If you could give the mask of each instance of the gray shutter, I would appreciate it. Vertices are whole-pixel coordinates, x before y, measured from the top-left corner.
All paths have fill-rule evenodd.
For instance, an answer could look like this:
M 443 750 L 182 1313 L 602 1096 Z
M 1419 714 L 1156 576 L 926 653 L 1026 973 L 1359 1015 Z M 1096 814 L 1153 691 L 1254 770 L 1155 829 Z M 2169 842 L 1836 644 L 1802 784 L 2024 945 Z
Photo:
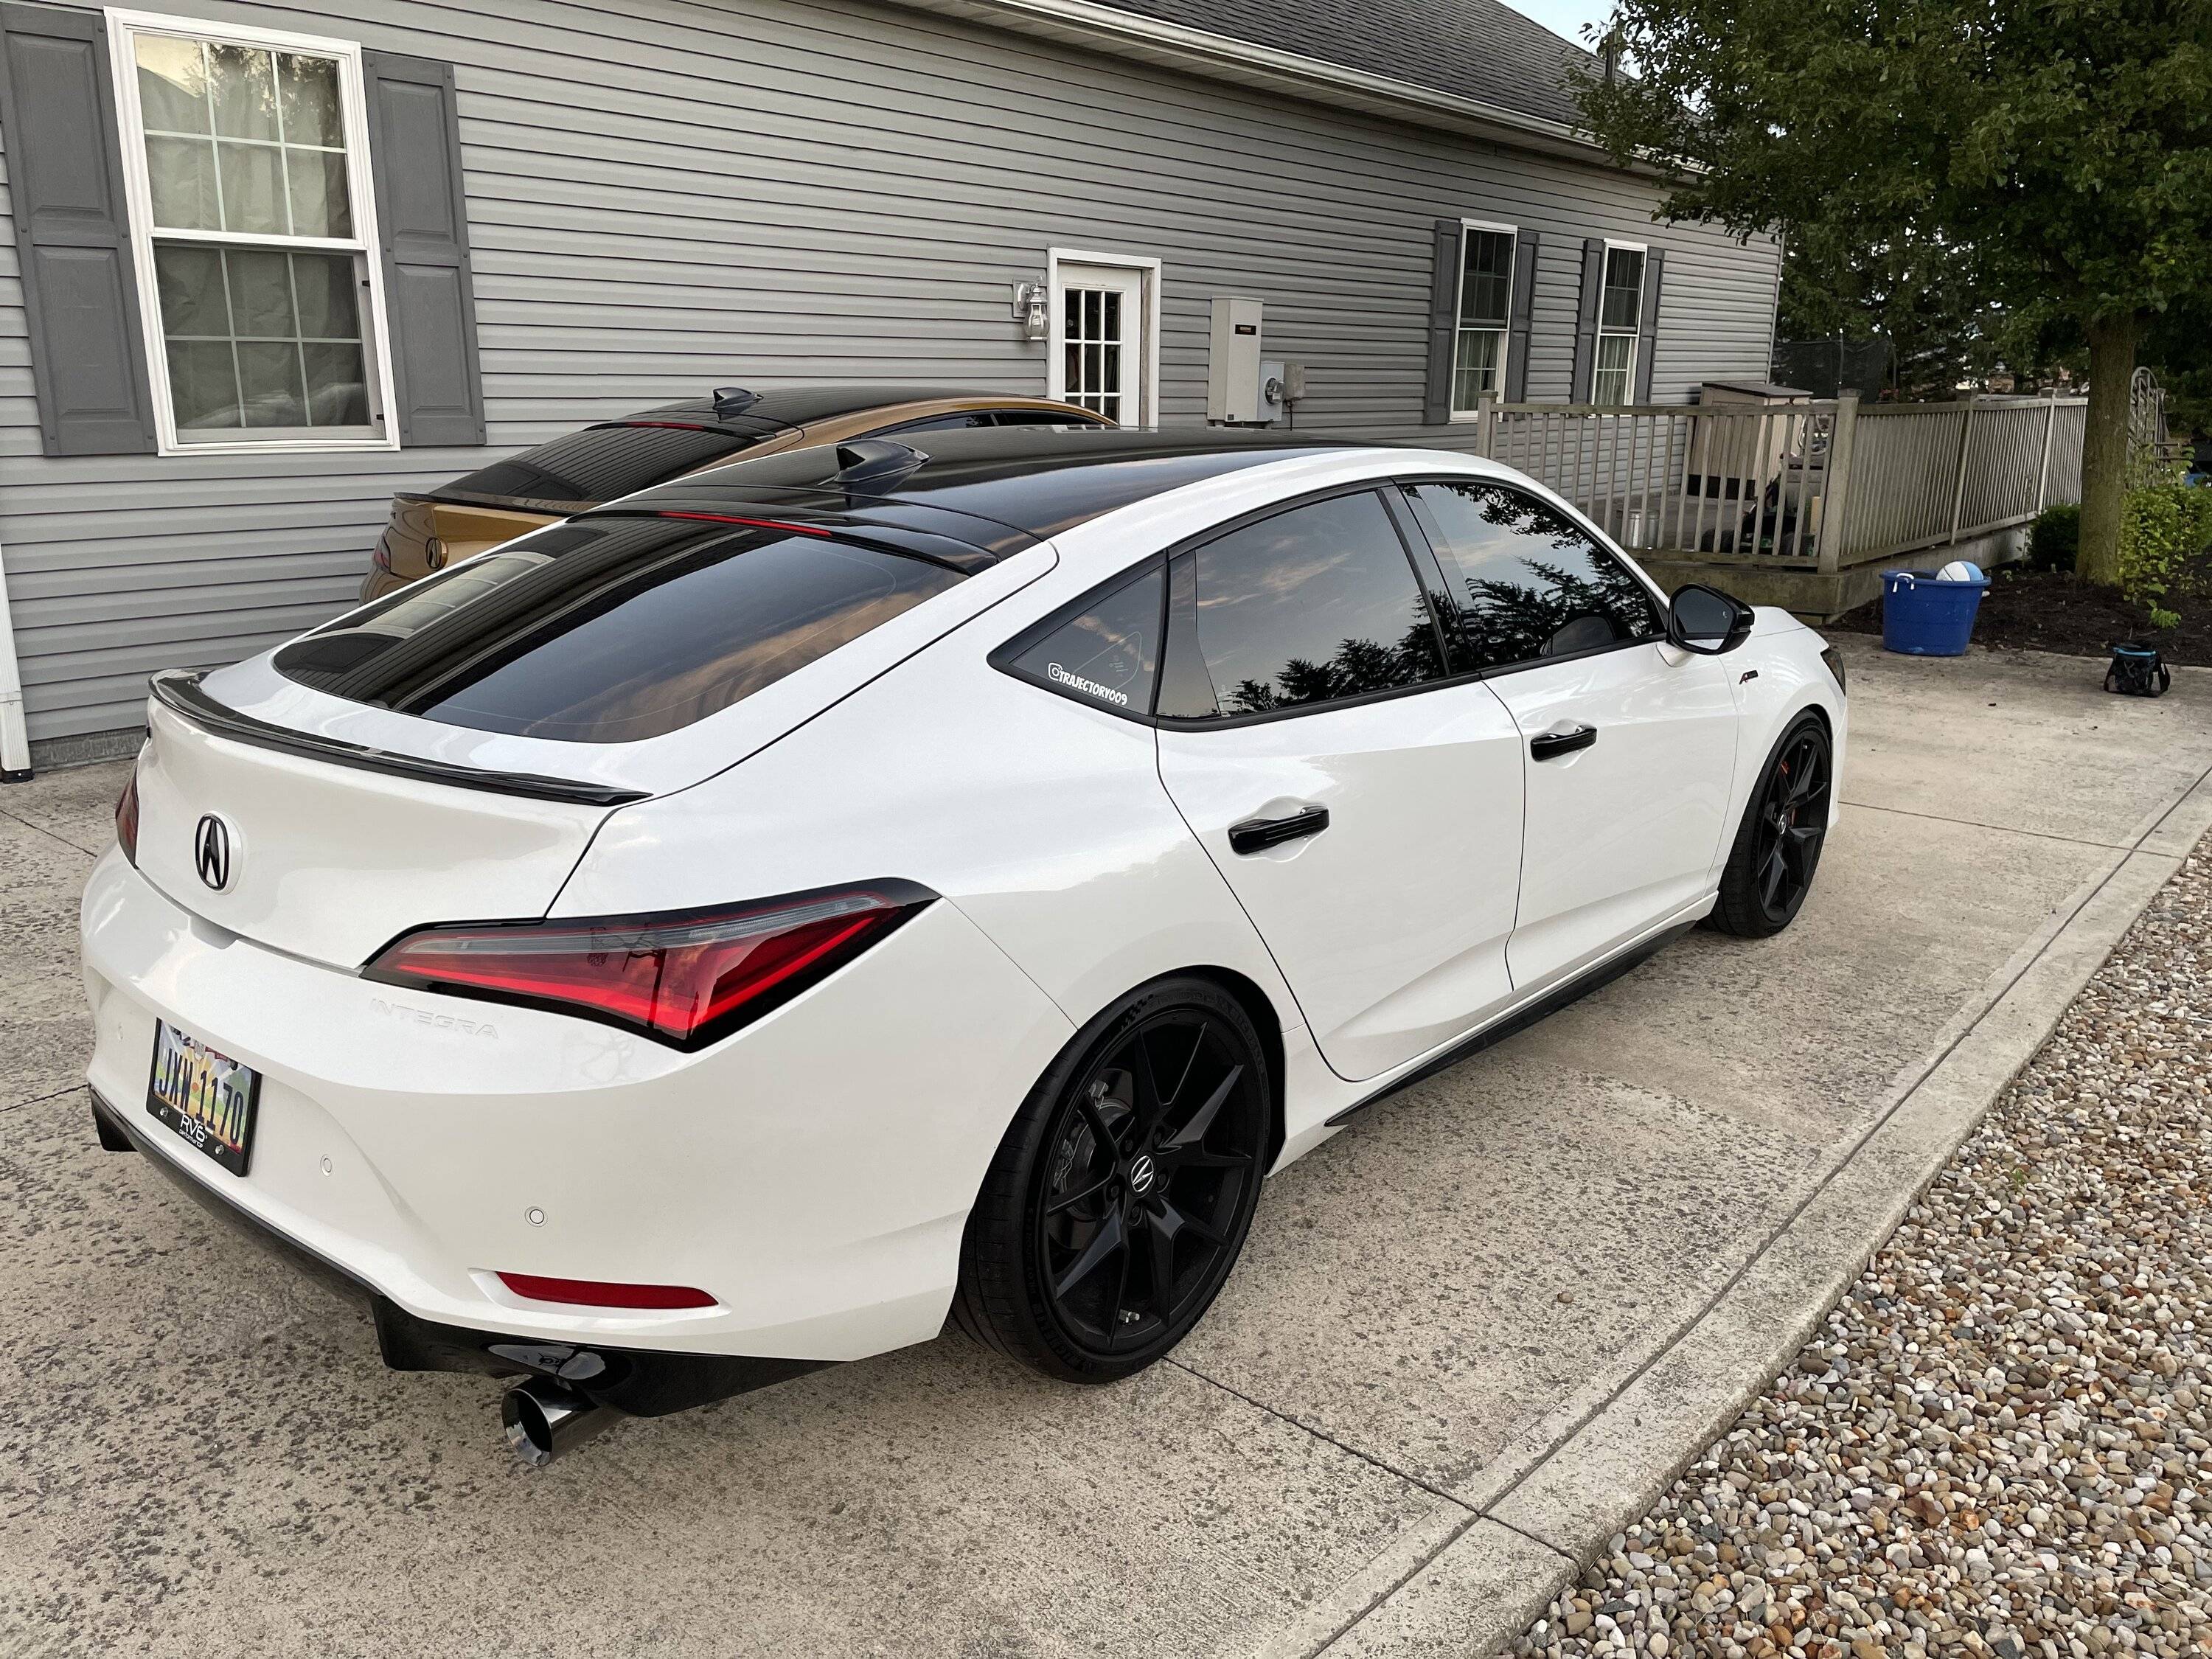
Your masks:
M 1585 404 L 1592 400 L 1596 340 L 1602 295 L 1606 248 L 1601 238 L 1585 240 L 1583 264 L 1569 402 Z
M 484 426 L 454 84 L 450 64 L 370 50 L 363 54 L 374 188 L 400 441 L 405 446 L 478 446 L 484 442 Z
M 1458 219 L 1439 219 L 1434 222 L 1435 251 L 1429 326 L 1429 348 L 1424 423 L 1442 425 L 1450 421 L 1453 367 L 1455 360 L 1460 282 L 1463 256 L 1464 228 Z
M 79 455 L 148 453 L 156 449 L 155 423 L 126 212 L 104 21 L 101 14 L 0 4 L 0 105 L 44 454 Z
M 1664 255 L 1662 250 L 1651 249 L 1646 255 L 1641 303 L 1633 402 L 1648 404 L 1651 399 L 1656 330 L 1660 303 Z
M 1533 230 L 1520 230 L 1516 235 L 1504 402 L 1525 402 L 1527 398 L 1528 363 L 1540 235 Z

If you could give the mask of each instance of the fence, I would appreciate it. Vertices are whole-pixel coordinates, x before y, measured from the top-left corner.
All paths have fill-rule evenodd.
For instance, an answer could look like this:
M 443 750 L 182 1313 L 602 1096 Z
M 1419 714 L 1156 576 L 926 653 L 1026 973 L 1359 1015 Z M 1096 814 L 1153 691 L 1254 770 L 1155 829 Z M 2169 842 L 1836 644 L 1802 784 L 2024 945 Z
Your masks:
M 1947 404 L 1864 404 L 1849 394 L 1840 398 L 1769 405 L 1606 406 L 1485 404 L 1469 433 L 1469 446 L 1558 489 L 1630 549 L 1832 572 L 2025 524 L 2049 504 L 2079 499 L 2085 398 L 1976 398 Z

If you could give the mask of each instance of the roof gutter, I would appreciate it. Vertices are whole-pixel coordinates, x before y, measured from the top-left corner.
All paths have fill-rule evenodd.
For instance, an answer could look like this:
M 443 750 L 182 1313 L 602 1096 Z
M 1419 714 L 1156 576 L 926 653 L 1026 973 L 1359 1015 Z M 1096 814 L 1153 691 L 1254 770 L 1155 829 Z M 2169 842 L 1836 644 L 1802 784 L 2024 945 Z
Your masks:
M 1584 162 L 1607 154 L 1584 129 L 1383 76 L 1191 27 L 1133 15 L 1090 0 L 893 0 L 895 3 L 1110 53 L 1145 63 L 1392 119 L 1469 134 L 1520 148 L 1563 155 Z M 1631 170 L 1657 174 L 1660 169 L 1638 162 Z

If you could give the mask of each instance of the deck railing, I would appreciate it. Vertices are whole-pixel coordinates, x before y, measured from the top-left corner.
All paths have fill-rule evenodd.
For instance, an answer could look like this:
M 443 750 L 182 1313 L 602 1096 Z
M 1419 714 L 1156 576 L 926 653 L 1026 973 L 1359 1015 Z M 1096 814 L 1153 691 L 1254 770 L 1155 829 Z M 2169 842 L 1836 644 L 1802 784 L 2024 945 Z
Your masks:
M 2050 504 L 2078 499 L 2086 399 L 1976 398 L 1943 404 L 1863 404 L 1852 396 L 1780 404 L 1600 406 L 1487 403 L 1448 440 L 1525 471 L 1566 496 L 1629 549 L 1830 571 L 1963 541 L 2027 522 Z

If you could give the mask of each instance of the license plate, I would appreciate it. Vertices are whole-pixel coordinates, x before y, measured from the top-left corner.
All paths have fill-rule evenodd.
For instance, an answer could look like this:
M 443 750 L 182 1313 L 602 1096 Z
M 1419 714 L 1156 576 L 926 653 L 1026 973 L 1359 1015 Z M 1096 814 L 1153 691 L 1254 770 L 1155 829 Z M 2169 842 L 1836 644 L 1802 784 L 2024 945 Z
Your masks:
M 147 1104 L 149 1113 L 231 1173 L 243 1176 L 247 1171 L 260 1079 L 258 1073 L 163 1023 L 158 1023 Z

